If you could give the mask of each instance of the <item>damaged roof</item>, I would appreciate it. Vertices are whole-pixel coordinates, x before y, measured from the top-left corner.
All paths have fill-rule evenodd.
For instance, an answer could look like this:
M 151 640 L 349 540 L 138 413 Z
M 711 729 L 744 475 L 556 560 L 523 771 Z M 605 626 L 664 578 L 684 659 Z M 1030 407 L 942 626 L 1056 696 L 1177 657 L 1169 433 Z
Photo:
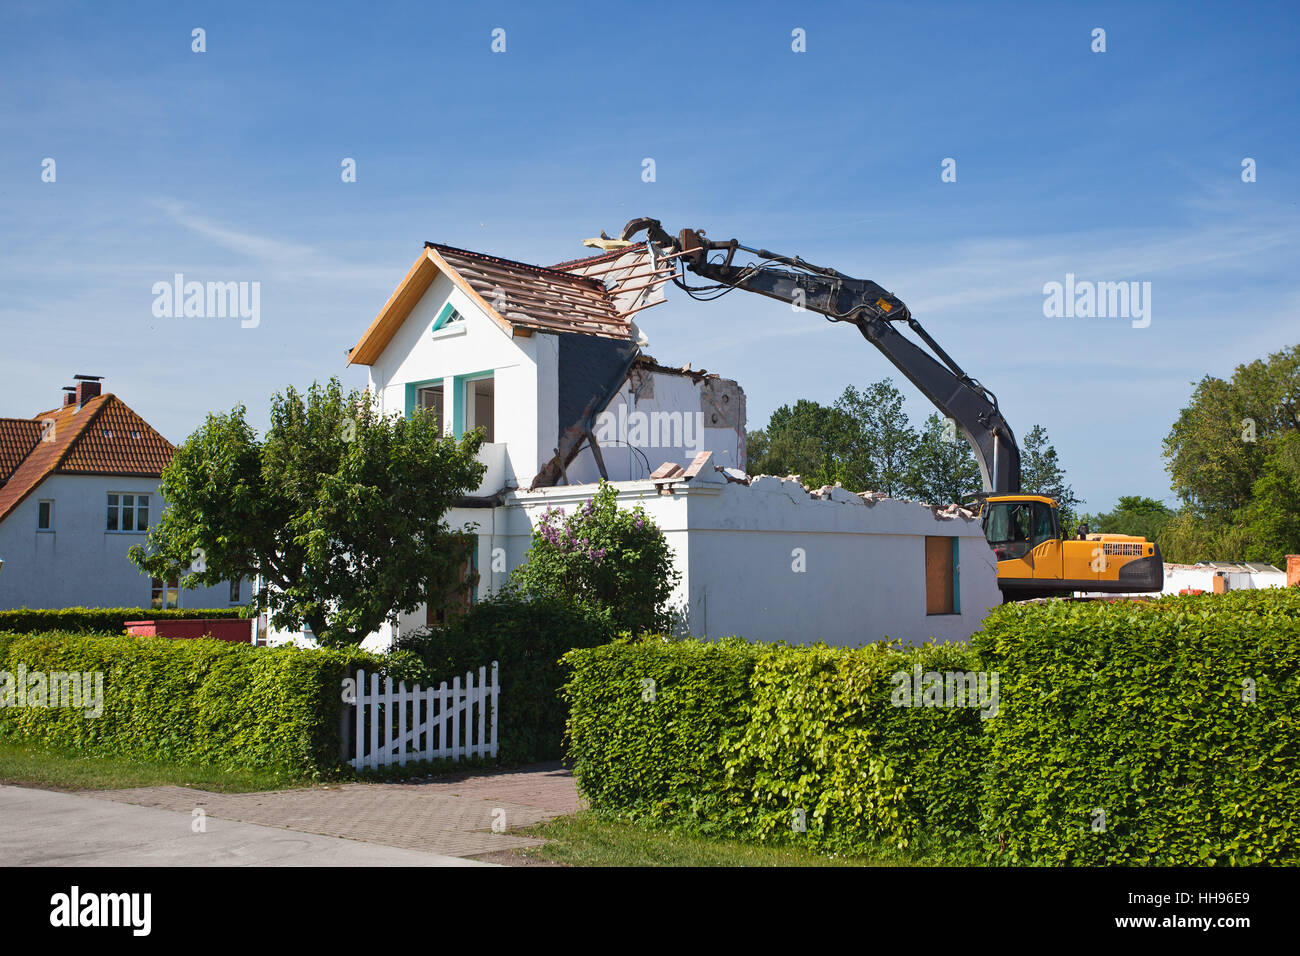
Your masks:
M 376 361 L 438 274 L 444 274 L 509 335 L 528 336 L 535 332 L 574 333 L 619 340 L 633 340 L 633 325 L 615 302 L 613 291 L 599 277 L 574 274 L 570 269 L 585 269 L 645 248 L 643 244 L 549 267 L 539 266 L 427 241 L 422 253 L 349 354 L 348 364 L 371 365 Z

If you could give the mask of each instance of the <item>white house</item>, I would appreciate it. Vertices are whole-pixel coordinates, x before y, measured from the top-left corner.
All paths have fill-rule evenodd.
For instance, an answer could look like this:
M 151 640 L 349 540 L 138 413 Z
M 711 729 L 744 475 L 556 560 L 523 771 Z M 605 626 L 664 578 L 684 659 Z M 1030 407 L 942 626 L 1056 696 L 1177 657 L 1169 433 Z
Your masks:
M 546 268 L 429 243 L 349 354 L 349 363 L 368 366 L 370 390 L 384 413 L 434 408 L 449 435 L 482 426 L 488 437 L 481 454 L 489 468 L 481 485 L 448 516 L 452 527 L 474 528 L 479 544 L 467 572 L 478 572 L 475 600 L 493 592 L 525 557 L 533 528 L 547 507 L 576 508 L 589 498 L 602 474 L 617 486 L 620 506 L 642 505 L 667 535 L 681 579 L 672 600 L 684 630 L 702 638 L 738 634 L 750 640 L 854 644 L 890 637 L 910 642 L 963 639 L 975 631 L 989 608 L 1001 603 L 993 555 L 973 514 L 835 489 L 806 490 L 796 479 L 745 475 L 745 394 L 737 383 L 700 370 L 665 366 L 645 355 L 646 338 L 632 317 L 663 300 L 663 286 L 675 267 L 643 243 Z M 398 633 L 432 622 L 441 609 L 426 607 L 402 616 L 366 642 L 382 648 Z M 272 642 L 303 637 L 271 632 Z
M 247 602 L 249 585 L 236 583 L 191 590 L 180 589 L 178 580 L 149 579 L 127 559 L 130 546 L 143 543 L 147 530 L 165 506 L 157 490 L 162 470 L 174 454 L 174 447 L 114 394 L 102 394 L 99 378 L 77 375 L 77 385 L 66 387 L 63 405 L 30 418 L 0 418 L 0 596 L 0 609 L 87 607 L 163 608 L 172 607 L 222 608 Z

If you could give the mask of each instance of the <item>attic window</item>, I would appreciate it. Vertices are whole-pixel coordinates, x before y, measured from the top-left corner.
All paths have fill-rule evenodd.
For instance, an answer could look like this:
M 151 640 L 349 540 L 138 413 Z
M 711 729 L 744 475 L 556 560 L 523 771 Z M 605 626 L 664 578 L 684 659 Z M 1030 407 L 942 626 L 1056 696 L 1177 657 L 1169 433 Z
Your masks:
M 456 332 L 465 331 L 464 316 L 448 301 L 444 306 L 433 323 L 431 331 L 436 335 L 449 329 Z

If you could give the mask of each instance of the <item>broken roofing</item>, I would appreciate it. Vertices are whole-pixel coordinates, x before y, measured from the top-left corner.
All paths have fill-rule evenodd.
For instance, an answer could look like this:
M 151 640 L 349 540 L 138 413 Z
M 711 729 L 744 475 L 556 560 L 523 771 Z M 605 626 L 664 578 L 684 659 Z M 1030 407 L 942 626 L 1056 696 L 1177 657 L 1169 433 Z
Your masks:
M 526 337 L 536 332 L 580 334 L 623 341 L 635 341 L 637 332 L 629 317 L 634 312 L 662 301 L 661 288 L 671 268 L 656 269 L 644 244 L 571 261 L 552 267 L 539 266 L 427 241 L 425 249 L 349 354 L 349 364 L 373 365 L 439 273 L 445 275 L 509 335 Z

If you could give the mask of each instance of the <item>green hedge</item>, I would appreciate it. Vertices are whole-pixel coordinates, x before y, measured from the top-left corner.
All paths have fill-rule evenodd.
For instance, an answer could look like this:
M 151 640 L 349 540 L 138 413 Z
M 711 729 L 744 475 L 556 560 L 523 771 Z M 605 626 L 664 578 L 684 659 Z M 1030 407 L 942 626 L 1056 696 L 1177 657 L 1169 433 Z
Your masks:
M 123 632 L 125 621 L 219 618 L 239 618 L 243 608 L 201 609 L 178 609 L 156 610 L 137 608 L 77 608 L 62 609 L 32 609 L 0 610 L 0 631 L 19 633 L 34 633 L 54 631 L 103 634 Z
M 722 745 L 745 729 L 751 677 L 760 652 L 757 646 L 734 640 L 711 643 L 695 642 L 614 644 L 569 652 L 563 660 L 573 668 L 563 694 L 571 709 L 568 724 L 569 751 L 579 786 L 593 808 L 637 818 L 692 823 L 706 830 L 734 828 L 736 815 L 744 810 L 743 796 L 731 786 L 723 764 Z
M 1056 864 L 1223 865 L 1300 861 L 1300 588 L 1169 598 L 1149 603 L 1067 603 L 1004 606 L 989 618 L 974 643 L 989 665 L 1001 671 L 1001 714 L 989 723 L 990 755 L 984 782 L 984 825 L 994 861 Z
M 858 649 L 753 645 L 733 640 L 609 646 L 572 652 L 565 658 L 574 669 L 565 691 L 572 708 L 568 729 L 578 784 L 594 809 L 771 841 L 800 841 L 838 850 L 874 848 L 884 841 L 905 849 L 923 832 L 972 833 L 978 826 L 977 792 L 970 786 L 982 765 L 981 717 L 975 708 L 893 706 L 894 673 L 974 671 L 974 656 L 964 647 L 934 646 L 912 649 L 876 645 Z
M 384 659 L 356 650 L 265 648 L 207 640 L 186 640 L 110 635 L 0 633 L 0 670 L 16 676 L 20 663 L 30 672 L 103 672 L 103 712 L 95 718 L 71 707 L 0 706 L 0 736 L 76 748 L 90 754 L 200 763 L 225 768 L 267 769 L 298 774 L 338 769 L 343 678 L 360 666 L 383 673 Z
M 983 717 L 974 706 L 894 706 L 895 689 L 917 683 L 926 688 L 926 675 L 979 672 L 979 661 L 965 645 L 926 645 L 912 650 L 877 643 L 863 648 L 785 647 L 761 654 L 753 675 L 745 734 L 729 750 L 728 763 L 752 808 L 743 817 L 745 828 L 764 840 L 800 839 L 829 850 L 866 851 L 883 844 L 909 850 L 922 835 L 967 836 L 979 829 L 978 778 L 984 763 Z M 807 835 L 794 836 L 791 808 L 803 809 Z M 892 679 L 898 672 L 907 675 L 907 683 Z
M 613 636 L 606 616 L 554 597 L 527 598 L 507 590 L 475 605 L 467 613 L 444 628 L 415 631 L 398 641 L 397 652 L 410 651 L 423 662 L 426 681 L 449 680 L 498 660 L 500 688 L 498 724 L 499 761 L 512 764 L 559 759 L 563 753 L 562 742 L 567 711 L 559 693 L 567 673 L 559 658 L 572 648 L 591 647 L 607 642 Z M 413 668 L 394 675 L 407 680 L 417 679 Z
M 800 840 L 835 852 L 930 847 L 1011 865 L 1235 865 L 1300 862 L 1300 588 L 1169 598 L 1145 603 L 1055 602 L 1003 606 L 992 613 L 971 643 L 902 649 L 880 645 L 856 649 L 747 645 L 741 642 L 611 645 L 567 654 L 570 750 L 580 788 L 595 810 L 769 841 Z M 997 713 L 985 720 L 977 707 L 894 707 L 895 673 L 925 672 L 998 675 Z M 806 832 L 794 830 L 794 811 L 803 811 Z

